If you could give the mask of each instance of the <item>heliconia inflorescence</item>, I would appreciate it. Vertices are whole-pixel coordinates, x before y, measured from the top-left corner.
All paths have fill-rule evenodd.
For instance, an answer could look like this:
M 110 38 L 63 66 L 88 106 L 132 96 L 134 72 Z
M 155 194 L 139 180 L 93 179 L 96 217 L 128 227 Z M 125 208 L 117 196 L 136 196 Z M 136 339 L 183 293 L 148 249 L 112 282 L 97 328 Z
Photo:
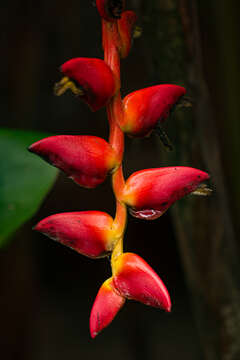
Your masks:
M 59 96 L 69 89 L 78 97 L 82 98 L 93 111 L 106 107 L 110 129 L 109 142 L 96 136 L 82 135 L 58 135 L 43 139 L 29 146 L 29 150 L 61 170 L 79 185 L 84 187 L 93 188 L 100 184 L 111 174 L 113 189 L 116 201 L 116 212 L 114 218 L 105 212 L 91 211 L 68 212 L 52 215 L 40 221 L 34 229 L 83 255 L 93 258 L 98 258 L 111 255 L 111 263 L 112 275 L 100 287 L 90 315 L 90 333 L 92 338 L 110 324 L 128 298 L 170 312 L 171 302 L 168 290 L 158 275 L 142 258 L 135 254 L 123 252 L 123 241 L 126 225 L 128 208 L 132 215 L 140 219 L 153 220 L 158 218 L 172 205 L 187 194 L 208 195 L 211 190 L 203 183 L 210 178 L 206 172 L 189 167 L 179 166 L 140 170 L 134 173 L 125 181 L 123 174 L 122 163 L 124 148 L 124 133 L 134 137 L 142 137 L 148 135 L 168 118 L 169 114 L 183 98 L 186 92 L 182 86 L 170 84 L 161 84 L 134 91 L 122 99 L 120 92 L 120 58 L 126 58 L 131 48 L 136 18 L 136 12 L 125 10 L 125 0 L 96 0 L 96 5 L 102 20 L 102 28 L 104 59 L 85 58 L 81 57 L 69 60 L 60 67 L 63 77 L 55 86 L 55 94 Z

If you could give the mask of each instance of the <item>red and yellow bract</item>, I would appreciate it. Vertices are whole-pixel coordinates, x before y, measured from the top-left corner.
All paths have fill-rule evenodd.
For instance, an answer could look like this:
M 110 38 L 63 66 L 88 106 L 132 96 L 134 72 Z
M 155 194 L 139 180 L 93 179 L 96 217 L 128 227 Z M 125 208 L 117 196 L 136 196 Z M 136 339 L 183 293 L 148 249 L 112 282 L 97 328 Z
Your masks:
M 120 118 L 119 124 L 122 130 L 131 136 L 138 137 L 149 135 L 159 122 L 161 123 L 165 121 L 173 107 L 186 92 L 185 88 L 176 85 L 166 84 L 149 87 L 135 91 L 127 95 L 123 100 L 124 116 Z
M 121 198 L 127 205 L 131 207 L 131 214 L 136 217 L 151 220 L 158 218 L 175 202 L 185 196 L 195 191 L 201 183 L 209 179 L 209 175 L 207 173 L 200 170 L 188 167 L 166 167 L 142 170 L 134 173 L 128 178 Z
M 51 164 L 65 172 L 67 176 L 73 179 L 78 184 L 84 187 L 93 188 L 95 187 L 104 181 L 108 173 L 118 167 L 117 155 L 109 143 L 103 139 L 95 136 L 82 136 L 60 135 L 45 138 L 33 144 L 29 147 L 29 151 L 37 154 Z
M 114 285 L 121 295 L 129 299 L 136 300 L 150 306 L 157 307 L 169 312 L 171 309 L 171 303 L 169 294 L 165 286 L 162 281 L 152 268 L 139 256 L 133 253 L 122 253 L 116 261 L 115 267 L 116 267 L 113 279 Z
M 112 229 L 113 221 L 112 217 L 106 213 L 98 211 L 83 211 L 81 212 L 73 212 L 56 214 L 48 217 L 39 222 L 35 227 L 34 230 L 38 231 L 48 236 L 52 239 L 71 248 L 79 253 L 92 258 L 96 258 L 106 256 L 113 250 L 113 246 L 117 239 Z
M 86 102 L 90 106 L 91 110 L 95 111 L 105 106 L 109 101 L 114 94 L 115 90 L 115 83 L 114 78 L 112 72 L 110 68 L 103 60 L 94 58 L 74 58 L 64 63 L 60 68 L 62 73 L 70 79 L 76 82 L 83 92 L 81 96 Z

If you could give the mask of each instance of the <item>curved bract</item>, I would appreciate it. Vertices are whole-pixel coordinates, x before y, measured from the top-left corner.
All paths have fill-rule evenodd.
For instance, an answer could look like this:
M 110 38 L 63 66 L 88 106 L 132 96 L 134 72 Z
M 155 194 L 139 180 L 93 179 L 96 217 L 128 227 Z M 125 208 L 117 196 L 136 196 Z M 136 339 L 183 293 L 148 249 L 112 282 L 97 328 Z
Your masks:
M 119 124 L 123 132 L 135 137 L 140 137 L 148 135 L 156 126 L 158 122 L 163 122 L 169 115 L 171 109 L 186 92 L 185 88 L 177 85 L 166 84 L 162 85 L 158 85 L 138 90 L 129 94 L 124 98 L 123 103 L 124 117 L 119 120 L 121 121 Z
M 159 308 L 169 312 L 171 311 L 171 302 L 169 294 L 165 286 L 162 281 L 153 269 L 139 256 L 133 253 L 124 253 L 118 257 L 114 264 L 114 272 L 113 276 L 104 282 L 99 290 L 91 311 L 90 320 L 90 329 L 91 337 L 94 338 L 101 331 L 110 324 L 121 308 L 124 304 L 126 299 L 138 301 L 147 305 Z
M 118 29 L 119 33 L 120 43 L 118 47 L 119 48 L 120 56 L 125 59 L 128 55 L 130 51 L 132 43 L 132 40 L 134 28 L 137 18 L 136 13 L 133 11 L 124 11 L 122 14 L 121 18 L 118 22 Z
M 115 82 L 113 74 L 110 68 L 103 60 L 95 58 L 84 58 L 75 58 L 68 61 L 63 64 L 60 69 L 63 74 L 77 85 L 77 87 L 80 87 L 83 93 L 79 96 L 83 98 L 93 111 L 95 111 L 106 105 L 114 94 L 115 92 Z
M 122 195 L 122 199 L 127 205 L 131 207 L 131 213 L 134 217 L 141 218 L 148 220 L 152 220 L 159 217 L 175 202 L 186 195 L 195 191 L 202 182 L 210 178 L 207 173 L 200 170 L 189 167 L 177 167 L 167 167 L 142 170 L 134 173 L 128 178 Z
M 81 254 L 94 258 L 102 257 L 108 255 L 112 249 L 116 239 L 112 230 L 112 226 L 113 220 L 111 216 L 106 213 L 98 211 L 83 211 L 81 212 L 72 212 L 55 214 L 44 219 L 37 224 L 34 229 L 46 235 L 52 239 L 71 248 Z
M 108 21 L 113 21 L 117 19 L 120 19 L 125 6 L 125 0 L 96 0 L 96 5 L 98 10 L 101 17 Z
M 157 307 L 169 312 L 171 309 L 171 302 L 169 294 L 165 286 L 162 281 L 153 269 L 139 256 L 133 253 L 124 253 L 116 260 L 115 269 L 116 272 L 113 277 L 114 285 L 121 295 L 129 299 L 136 300 L 150 306 Z
M 118 166 L 117 156 L 116 155 L 110 144 L 103 139 L 95 136 L 82 136 L 61 135 L 45 138 L 33 144 L 29 148 L 30 151 L 40 156 L 54 166 L 62 170 L 78 184 L 84 187 L 93 188 L 95 187 L 104 181 L 108 173 Z
M 99 290 L 93 305 L 90 316 L 90 333 L 92 338 L 99 334 L 102 330 L 110 324 L 114 318 L 125 302 L 125 298 L 121 296 L 115 288 L 113 283 L 113 279 L 111 278 L 104 282 Z

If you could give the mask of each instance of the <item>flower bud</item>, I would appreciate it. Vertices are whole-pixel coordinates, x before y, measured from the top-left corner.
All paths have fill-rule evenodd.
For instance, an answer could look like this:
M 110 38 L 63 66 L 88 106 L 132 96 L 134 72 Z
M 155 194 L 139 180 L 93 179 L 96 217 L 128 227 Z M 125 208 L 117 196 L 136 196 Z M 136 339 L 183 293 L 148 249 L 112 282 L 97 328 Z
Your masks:
M 48 217 L 39 222 L 35 227 L 34 230 L 38 231 L 46 235 L 52 239 L 71 248 L 79 253 L 92 258 L 97 258 L 106 256 L 112 251 L 115 241 L 115 237 L 112 228 L 113 218 L 106 213 L 98 211 L 83 211 L 81 212 L 72 212 L 56 214 Z
M 108 21 L 113 21 L 117 19 L 120 19 L 125 6 L 125 0 L 96 0 L 96 5 L 100 15 L 101 15 L 101 17 Z
M 121 58 L 125 58 L 127 57 L 129 53 L 131 48 L 133 35 L 134 28 L 135 22 L 136 24 L 137 17 L 134 11 L 126 11 L 122 13 L 122 16 L 120 20 L 118 20 L 118 27 L 120 38 L 119 50 Z
M 109 171 L 113 170 L 118 164 L 116 159 L 116 155 L 110 144 L 103 139 L 95 136 L 80 136 L 63 135 L 59 136 L 54 136 L 43 139 L 33 144 L 29 148 L 30 151 L 40 156 L 52 165 L 57 167 L 63 171 L 78 184 L 85 187 L 93 188 L 104 181 Z
M 121 296 L 115 288 L 112 279 L 112 277 L 104 282 L 99 290 L 91 311 L 90 320 L 90 334 L 93 339 L 101 331 L 111 323 L 114 318 L 125 302 L 125 298 Z
M 119 125 L 123 131 L 132 136 L 139 137 L 149 135 L 156 126 L 158 122 L 163 122 L 168 116 L 171 109 L 186 92 L 185 88 L 175 85 L 166 84 L 164 85 L 158 85 L 142 89 L 131 93 L 124 98 L 123 102 L 124 116 Z
M 129 210 L 134 217 L 150 220 L 158 218 L 176 201 L 190 193 L 194 193 L 203 181 L 209 179 L 209 175 L 207 173 L 200 170 L 188 167 L 165 167 L 161 168 L 142 170 L 134 173 L 127 179 L 125 187 L 122 194 L 122 201 L 132 208 Z M 200 190 L 204 192 L 203 189 Z
M 150 306 L 157 307 L 169 312 L 171 311 L 171 303 L 169 294 L 163 282 L 150 266 L 139 256 L 133 253 L 124 253 L 117 259 L 115 264 L 116 272 L 113 278 L 114 285 L 121 295 L 126 298 L 136 300 Z
M 101 59 L 89 58 L 74 58 L 64 63 L 61 67 L 61 71 L 65 76 L 60 82 L 55 85 L 55 95 L 62 95 L 67 89 L 71 89 L 74 94 L 83 98 L 93 111 L 95 111 L 106 105 L 115 93 L 115 82 L 113 74 L 109 66 Z

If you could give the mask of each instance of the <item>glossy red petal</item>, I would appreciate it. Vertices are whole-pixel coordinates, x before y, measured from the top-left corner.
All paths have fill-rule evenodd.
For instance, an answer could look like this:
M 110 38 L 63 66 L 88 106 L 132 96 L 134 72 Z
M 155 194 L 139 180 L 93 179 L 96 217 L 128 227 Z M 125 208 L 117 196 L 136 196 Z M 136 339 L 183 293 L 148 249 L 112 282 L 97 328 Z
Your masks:
M 159 121 L 162 122 L 167 118 L 171 109 L 186 92 L 185 88 L 175 85 L 166 84 L 162 85 L 158 85 L 142 89 L 131 93 L 125 97 L 123 101 L 124 111 L 124 117 L 121 124 L 119 124 L 122 130 L 132 136 L 139 137 L 148 135 L 152 131 Z
M 94 258 L 106 256 L 112 249 L 114 238 L 111 229 L 113 220 L 111 216 L 106 213 L 98 211 L 83 211 L 81 212 L 74 212 L 55 214 L 44 219 L 37 224 L 34 229 L 46 235 L 52 239 L 71 248 L 81 254 Z
M 134 173 L 127 179 L 125 188 L 121 199 L 132 208 L 131 212 L 133 216 L 150 220 L 155 219 L 160 216 L 175 202 L 184 196 L 196 190 L 199 185 L 205 180 L 209 179 L 209 175 L 207 173 L 200 170 L 188 167 L 167 167 L 163 168 L 158 168 L 139 171 Z
M 103 182 L 109 172 L 117 166 L 116 154 L 110 145 L 103 139 L 93 136 L 78 136 L 62 135 L 60 136 L 54 136 L 43 139 L 33 144 L 29 147 L 29 151 L 33 152 L 40 156 L 48 162 L 62 170 L 77 183 L 82 186 L 92 188 Z
M 123 12 L 120 20 L 118 20 L 118 27 L 120 38 L 120 44 L 119 49 L 121 57 L 123 58 L 127 57 L 130 51 L 132 43 L 132 38 L 135 22 L 136 24 L 137 17 L 135 12 L 133 11 L 126 11 L 124 12 Z
M 90 320 L 90 334 L 93 339 L 101 331 L 111 323 L 114 318 L 125 302 L 125 298 L 120 295 L 115 288 L 111 278 L 104 282 L 99 290 L 91 311 Z
M 61 66 L 61 70 L 64 75 L 73 80 L 83 89 L 84 93 L 83 98 L 87 103 L 93 111 L 95 111 L 106 105 L 114 94 L 115 92 L 115 82 L 113 74 L 110 68 L 104 61 L 100 59 L 90 58 L 75 58 L 66 62 Z
M 126 298 L 136 300 L 150 306 L 157 307 L 169 312 L 171 311 L 171 303 L 169 294 L 165 286 L 162 281 L 152 268 L 139 256 L 135 254 L 131 253 L 125 253 L 120 256 L 116 262 L 116 267 L 117 271 L 113 278 L 114 284 L 119 293 Z
M 101 15 L 101 17 L 108 21 L 113 21 L 121 18 L 122 11 L 124 10 L 125 4 L 125 0 L 96 0 L 96 5 L 100 15 Z

